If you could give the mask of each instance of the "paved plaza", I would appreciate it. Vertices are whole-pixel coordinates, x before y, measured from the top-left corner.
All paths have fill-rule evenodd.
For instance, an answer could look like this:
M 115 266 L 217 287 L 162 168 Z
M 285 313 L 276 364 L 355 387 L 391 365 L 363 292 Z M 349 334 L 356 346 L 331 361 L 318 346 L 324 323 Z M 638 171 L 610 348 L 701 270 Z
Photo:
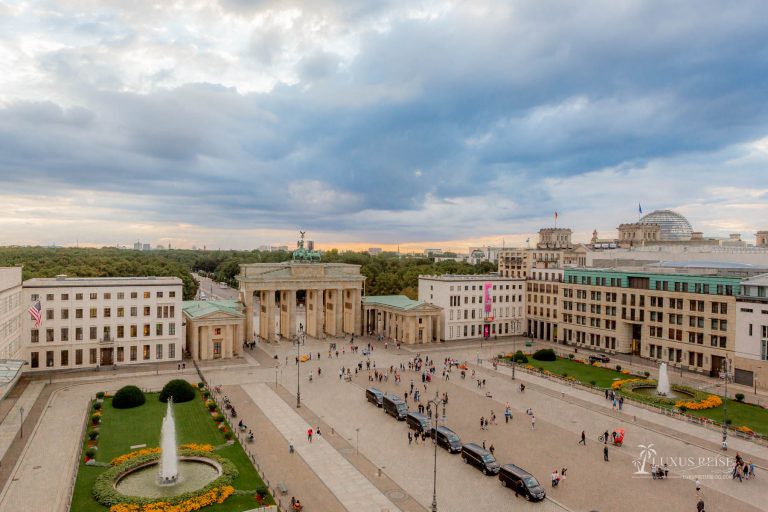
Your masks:
M 405 370 L 399 385 L 393 379 L 373 385 L 401 395 L 411 383 L 422 392 L 422 403 L 436 393 L 448 392 L 447 423 L 466 442 L 493 444 L 499 463 L 514 462 L 534 474 L 543 484 L 550 499 L 542 503 L 528 503 L 501 486 L 497 478 L 488 477 L 439 448 L 437 455 L 437 510 L 508 510 L 511 504 L 519 511 L 623 511 L 635 506 L 653 510 L 695 510 L 697 497 L 692 478 L 701 477 L 707 511 L 763 511 L 768 495 L 763 476 L 768 458 L 768 448 L 733 438 L 727 455 L 733 457 L 737 451 L 758 465 L 758 479 L 741 483 L 721 476 L 728 464 L 718 465 L 724 454 L 718 450 L 719 433 L 628 405 L 617 414 L 601 396 L 518 371 L 513 382 L 508 369 L 473 364 L 477 357 L 486 358 L 499 351 L 502 345 L 487 346 L 478 354 L 476 347 L 441 345 L 420 347 L 436 362 L 437 378 L 425 388 L 419 374 Z M 279 482 L 286 484 L 290 495 L 300 497 L 310 511 L 429 511 L 433 488 L 433 449 L 431 443 L 408 444 L 406 423 L 398 422 L 364 399 L 364 389 L 371 384 L 365 369 L 347 382 L 338 378 L 340 367 L 352 367 L 366 358 L 348 351 L 348 342 L 338 358 L 328 359 L 327 344 L 308 339 L 300 352 L 313 352 L 312 360 L 299 366 L 303 408 L 295 410 L 296 348 L 289 343 L 272 344 L 246 353 L 242 359 L 206 365 L 202 370 L 211 384 L 221 384 L 257 438 L 249 448 L 273 488 Z M 89 399 L 97 390 L 114 390 L 127 383 L 157 389 L 178 372 L 145 370 L 117 375 L 71 374 L 52 381 L 58 388 L 50 395 L 35 428 L 24 435 L 30 437 L 0 495 L 1 511 L 67 510 L 70 488 L 77 462 L 83 416 Z M 652 445 L 658 456 L 683 461 L 705 461 L 704 467 L 672 467 L 673 478 L 659 481 L 635 474 L 641 445 Z M 376 344 L 370 359 L 379 369 L 406 362 L 416 354 L 416 348 L 384 350 L 383 344 Z M 603 446 L 597 438 L 601 432 L 621 427 L 627 431 L 624 447 L 609 446 L 609 462 L 603 461 Z M 464 381 L 455 369 L 445 381 L 441 376 L 443 358 L 447 356 L 470 361 L 470 373 Z M 18 398 L 29 407 L 45 384 L 35 380 Z M 567 479 L 557 488 L 550 488 L 549 474 L 567 466 Z M 14 434 L 13 413 L 0 424 L 0 441 Z M 478 420 L 494 411 L 497 423 L 482 431 Z M 323 424 L 323 435 L 308 442 L 305 430 Z M 506 425 L 503 413 L 506 402 L 512 407 L 513 419 Z M 531 407 L 537 419 L 534 430 L 525 411 Z M 587 446 L 578 445 L 581 429 L 586 431 Z M 197 375 L 189 368 L 183 376 L 196 383 Z M 475 379 L 486 379 L 486 386 L 479 389 Z M 525 392 L 518 391 L 520 381 L 527 383 Z M 294 445 L 295 454 L 288 454 L 288 444 Z M 43 481 L 47 492 L 38 492 Z M 356 340 L 364 347 L 368 339 Z

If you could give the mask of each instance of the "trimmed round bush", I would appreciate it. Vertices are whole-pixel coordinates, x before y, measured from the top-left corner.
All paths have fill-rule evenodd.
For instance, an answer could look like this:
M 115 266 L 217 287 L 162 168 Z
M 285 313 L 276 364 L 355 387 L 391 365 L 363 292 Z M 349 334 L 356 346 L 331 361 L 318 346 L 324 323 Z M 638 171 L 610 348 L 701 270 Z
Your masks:
M 596 384 L 596 380 L 590 380 L 590 384 L 593 386 L 597 385 Z
M 615 368 L 617 369 L 615 370 L 620 372 L 622 370 L 622 366 L 617 364 Z
M 222 414 L 220 413 L 216 413 L 212 415 L 213 420 L 218 423 L 221 422 L 223 422 L 224 418 Z
M 96 398 L 99 399 L 103 399 L 105 395 L 106 394 L 102 391 L 96 393 Z
M 226 440 L 231 440 L 233 437 L 233 433 L 230 431 L 228 431 L 224 433 L 224 436 Z
M 143 405 L 146 400 L 144 393 L 137 387 L 132 385 L 127 385 L 117 391 L 112 400 L 112 406 L 117 409 L 127 409 L 137 407 Z
M 513 357 L 513 361 L 519 364 L 526 364 L 528 363 L 528 359 L 522 351 L 518 350 L 514 355 Z
M 170 397 L 172 397 L 174 403 L 181 403 L 190 401 L 195 398 L 195 389 L 188 381 L 181 379 L 175 379 L 168 382 L 163 388 L 160 394 L 159 398 L 161 402 L 167 402 Z
M 97 430 L 90 430 L 88 433 L 88 435 L 89 439 L 94 440 L 99 436 L 99 431 Z
M 540 361 L 556 361 L 557 357 L 553 349 L 540 349 L 533 354 L 533 359 Z
M 735 395 L 735 399 L 740 402 L 743 402 L 745 398 L 745 395 L 742 393 L 736 393 Z
M 102 402 L 95 402 L 93 405 L 93 409 L 96 411 L 101 410 L 103 406 Z
M 207 404 L 207 406 L 208 410 L 212 412 L 216 410 L 217 408 L 217 406 L 215 402 L 211 402 Z
M 208 398 L 211 396 L 211 392 L 206 389 L 207 390 L 203 390 L 202 393 L 203 397 L 207 399 Z
M 94 458 L 97 452 L 97 448 L 95 447 L 88 447 L 85 452 L 85 455 L 90 458 Z
M 197 386 L 199 389 L 203 389 L 205 386 L 206 385 L 202 382 L 198 382 L 197 385 Z

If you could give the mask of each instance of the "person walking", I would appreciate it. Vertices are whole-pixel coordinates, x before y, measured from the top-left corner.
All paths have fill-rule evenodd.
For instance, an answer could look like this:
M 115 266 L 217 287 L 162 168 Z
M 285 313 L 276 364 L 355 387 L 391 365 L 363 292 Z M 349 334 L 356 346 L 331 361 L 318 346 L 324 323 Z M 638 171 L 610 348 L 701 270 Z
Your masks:
M 604 456 L 604 461 L 608 462 L 609 461 L 608 452 L 608 447 L 606 446 L 605 445 L 603 450 Z
M 703 499 L 699 499 L 696 507 L 697 512 L 705 512 L 705 507 Z
M 623 407 L 624 398 L 622 395 L 619 399 L 618 405 L 619 411 L 621 411 Z
M 310 443 L 312 442 L 313 430 L 311 427 L 307 430 L 307 438 Z
M 509 423 L 509 421 L 511 417 L 511 412 L 509 408 L 505 409 L 505 423 Z
M 608 430 L 606 430 L 603 435 L 604 444 L 608 445 L 607 444 L 607 443 L 609 435 Z
M 484 430 L 484 417 L 481 417 L 480 420 L 480 424 L 481 430 Z
M 495 449 L 494 445 L 492 443 L 489 448 L 489 453 L 490 451 L 491 455 L 494 455 Z
M 535 428 L 536 418 L 535 420 L 535 415 L 531 415 L 531 427 L 533 431 Z
M 580 439 L 579 444 L 584 444 L 582 445 L 586 446 L 586 439 L 585 432 L 583 429 L 581 435 L 581 441 Z
M 697 495 L 700 494 L 701 488 L 701 483 L 699 479 L 697 478 L 695 481 L 695 487 Z

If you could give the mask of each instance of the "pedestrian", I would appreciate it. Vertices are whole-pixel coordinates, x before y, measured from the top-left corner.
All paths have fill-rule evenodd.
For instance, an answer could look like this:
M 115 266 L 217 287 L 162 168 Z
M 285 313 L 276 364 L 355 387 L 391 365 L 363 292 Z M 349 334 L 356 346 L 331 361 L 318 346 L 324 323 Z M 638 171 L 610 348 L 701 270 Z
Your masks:
M 480 424 L 481 430 L 484 430 L 484 417 L 481 417 L 480 420 Z
M 186 368 L 186 364 L 184 361 L 182 364 L 182 370 L 185 370 Z
M 623 407 L 624 398 L 622 395 L 619 399 L 618 405 L 619 407 L 619 411 L 621 411 Z
M 486 448 L 486 444 L 484 439 L 482 442 L 482 447 L 485 451 Z
M 491 455 L 494 455 L 495 449 L 494 445 L 492 443 L 489 448 L 489 453 L 490 451 Z
M 505 423 L 509 423 L 509 420 L 511 416 L 511 413 L 509 408 L 505 409 Z
M 423 430 L 421 434 L 422 441 L 425 446 L 426 444 L 426 438 L 427 434 L 425 430 Z
M 606 387 L 605 392 L 605 399 L 608 400 L 609 398 L 609 391 Z
M 697 509 L 697 512 L 705 512 L 704 505 L 705 507 L 703 499 L 699 499 L 696 509 Z
M 609 437 L 609 434 L 607 430 L 606 430 L 603 435 L 604 444 L 608 445 L 607 444 L 607 441 Z
M 408 434 L 408 439 L 409 447 L 412 443 L 413 439 L 412 434 L 409 429 Z
M 604 457 L 604 461 L 609 461 L 608 454 L 608 447 L 606 446 L 604 446 L 604 451 L 603 449 Z
M 586 440 L 585 432 L 583 429 L 581 435 L 581 439 L 579 443 L 580 444 L 584 444 L 582 445 L 586 446 L 586 443 L 585 438 Z
M 697 478 L 695 481 L 695 485 L 696 493 L 699 494 L 700 494 L 701 488 L 701 483 L 699 479 Z
M 181 364 L 180 362 L 177 366 L 177 370 L 181 370 Z
M 754 462 L 750 460 L 749 463 L 749 473 L 751 477 L 751 478 L 755 478 L 755 466 Z
M 535 421 L 536 423 L 535 415 L 532 415 L 531 418 L 531 427 L 533 431 L 535 428 Z
M 307 431 L 307 438 L 310 443 L 312 442 L 313 429 L 310 427 Z
M 486 418 L 484 421 L 484 430 L 488 431 L 489 420 Z

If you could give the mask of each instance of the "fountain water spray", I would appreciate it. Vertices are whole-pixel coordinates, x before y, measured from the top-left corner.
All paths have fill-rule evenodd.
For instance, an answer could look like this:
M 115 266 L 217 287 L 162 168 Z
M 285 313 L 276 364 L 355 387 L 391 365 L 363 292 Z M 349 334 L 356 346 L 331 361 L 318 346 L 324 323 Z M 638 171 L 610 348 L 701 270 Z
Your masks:
M 166 415 L 163 419 L 161 431 L 161 452 L 160 467 L 158 477 L 158 483 L 162 485 L 172 485 L 176 483 L 179 477 L 178 470 L 178 457 L 177 452 L 175 423 L 172 408 L 172 397 L 169 397 Z
M 661 362 L 659 369 L 659 374 L 657 388 L 657 394 L 661 396 L 666 396 L 670 395 L 671 390 L 668 377 L 667 370 L 667 365 L 665 362 Z

